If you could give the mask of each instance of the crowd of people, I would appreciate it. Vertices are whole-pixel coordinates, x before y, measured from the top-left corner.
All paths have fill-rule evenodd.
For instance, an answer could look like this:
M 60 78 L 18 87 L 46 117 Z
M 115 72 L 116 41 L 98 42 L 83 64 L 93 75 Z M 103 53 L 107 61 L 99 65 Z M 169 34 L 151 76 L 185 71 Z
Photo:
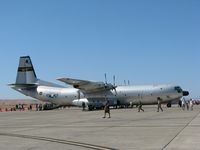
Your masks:
M 49 110 L 54 107 L 49 104 L 44 104 L 38 103 L 40 104 L 28 104 L 30 105 L 24 104 L 17 104 L 13 107 L 0 107 L 0 112 L 5 111 L 17 111 L 32 110 L 36 111 Z M 187 101 L 184 97 L 180 100 L 179 101 L 179 105 L 182 109 L 183 110 L 193 110 L 194 103 L 195 105 L 196 103 L 192 99 L 188 100 Z M 110 113 L 110 109 L 109 100 L 106 99 L 105 102 L 104 110 L 104 114 L 103 118 L 107 117 L 106 116 L 107 113 L 109 118 L 111 117 Z M 163 111 L 162 106 L 161 108 L 162 100 L 161 98 L 156 99 L 158 100 L 157 108 L 157 112 L 162 111 Z M 138 108 L 138 112 L 143 111 L 144 113 L 144 109 L 142 108 L 142 104 L 140 100 L 137 106 Z M 84 109 L 85 111 L 86 105 L 83 101 L 82 106 L 84 112 Z
M 187 109 L 188 110 L 193 110 L 194 103 L 195 105 L 196 103 L 191 99 L 188 101 L 185 100 L 183 96 L 182 100 L 179 101 L 179 105 L 183 110 Z M 106 114 L 108 114 L 109 116 L 108 118 L 110 118 L 110 110 L 109 106 L 109 102 L 110 101 L 106 100 L 104 110 L 104 114 L 103 118 L 106 118 Z M 162 104 L 162 100 L 159 96 L 157 99 L 158 104 L 157 102 L 157 112 L 162 111 L 163 113 L 163 110 L 161 106 Z M 137 106 L 138 108 L 138 112 L 143 111 L 144 113 L 144 108 L 143 110 L 141 101 L 139 101 Z
M 188 100 L 190 101 L 186 100 L 185 99 L 183 96 L 182 100 L 179 101 L 179 105 L 183 110 L 187 109 L 188 110 L 193 110 L 193 107 L 194 103 L 192 99 Z
M 40 103 L 41 104 L 29 104 L 31 105 L 23 104 L 17 104 L 14 106 L 4 106 L 0 107 L 0 112 L 5 111 L 22 111 L 29 110 L 42 111 L 44 109 L 44 105 Z

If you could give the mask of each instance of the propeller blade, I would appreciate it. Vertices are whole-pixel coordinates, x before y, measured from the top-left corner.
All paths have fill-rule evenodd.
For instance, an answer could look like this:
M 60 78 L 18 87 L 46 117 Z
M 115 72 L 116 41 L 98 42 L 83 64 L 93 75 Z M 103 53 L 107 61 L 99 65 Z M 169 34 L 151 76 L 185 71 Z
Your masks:
M 116 87 L 113 89 L 115 90 L 115 94 L 117 94 Z
M 113 77 L 113 84 L 115 87 L 115 74 Z
M 107 76 L 105 72 L 105 82 L 107 85 Z

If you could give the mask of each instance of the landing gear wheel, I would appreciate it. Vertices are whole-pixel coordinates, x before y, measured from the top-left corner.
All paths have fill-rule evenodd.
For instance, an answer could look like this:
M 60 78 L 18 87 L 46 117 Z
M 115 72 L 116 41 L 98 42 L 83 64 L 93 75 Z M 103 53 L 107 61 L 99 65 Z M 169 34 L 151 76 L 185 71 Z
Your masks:
M 167 103 L 167 107 L 171 107 L 171 103 Z

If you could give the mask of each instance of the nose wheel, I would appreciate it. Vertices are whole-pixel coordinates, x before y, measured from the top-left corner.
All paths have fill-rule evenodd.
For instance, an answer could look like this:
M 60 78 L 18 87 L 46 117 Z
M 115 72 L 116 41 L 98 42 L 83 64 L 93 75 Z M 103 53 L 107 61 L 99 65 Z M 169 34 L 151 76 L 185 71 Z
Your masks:
M 168 108 L 171 107 L 171 103 L 167 103 L 167 106 Z

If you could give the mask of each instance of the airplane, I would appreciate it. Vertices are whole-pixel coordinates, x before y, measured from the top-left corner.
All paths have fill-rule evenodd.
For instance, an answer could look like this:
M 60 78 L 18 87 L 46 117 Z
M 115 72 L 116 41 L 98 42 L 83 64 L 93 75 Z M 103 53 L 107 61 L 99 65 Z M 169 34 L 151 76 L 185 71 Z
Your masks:
M 88 110 L 92 110 L 104 107 L 105 100 L 108 100 L 111 106 L 116 106 L 125 105 L 129 104 L 136 105 L 140 102 L 145 105 L 157 104 L 158 99 L 162 99 L 162 103 L 165 103 L 170 106 L 172 102 L 177 101 L 183 96 L 189 95 L 189 91 L 183 91 L 180 86 L 168 85 L 153 85 L 133 86 L 129 85 L 123 86 L 116 86 L 115 83 L 113 84 L 105 82 L 100 82 L 84 80 L 69 78 L 60 78 L 56 80 L 58 80 L 72 86 L 73 87 L 67 87 L 56 84 L 38 79 L 35 72 L 30 56 L 22 56 L 19 60 L 19 64 L 17 72 L 16 82 L 13 84 L 9 84 L 13 89 L 25 95 L 45 102 L 49 102 L 58 106 L 72 106 L 70 105 L 78 106 L 82 106 L 83 102 L 88 108 Z

